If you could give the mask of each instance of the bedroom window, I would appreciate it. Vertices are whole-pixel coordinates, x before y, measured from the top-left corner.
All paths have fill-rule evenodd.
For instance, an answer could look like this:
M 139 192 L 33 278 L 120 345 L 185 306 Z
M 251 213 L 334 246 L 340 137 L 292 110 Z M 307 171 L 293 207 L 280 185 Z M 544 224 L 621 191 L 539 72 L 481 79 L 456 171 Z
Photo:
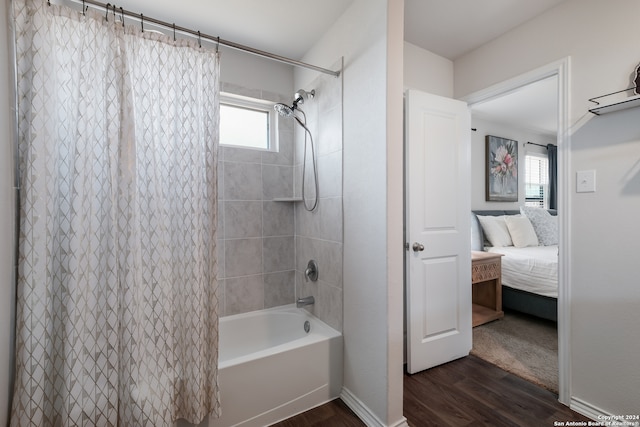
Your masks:
M 529 206 L 545 208 L 548 206 L 548 161 L 547 157 L 539 155 L 525 155 L 525 205 Z
M 276 115 L 273 110 L 273 103 L 268 102 L 257 99 L 226 94 L 221 94 L 220 109 L 220 145 L 271 151 L 277 151 L 275 133 Z

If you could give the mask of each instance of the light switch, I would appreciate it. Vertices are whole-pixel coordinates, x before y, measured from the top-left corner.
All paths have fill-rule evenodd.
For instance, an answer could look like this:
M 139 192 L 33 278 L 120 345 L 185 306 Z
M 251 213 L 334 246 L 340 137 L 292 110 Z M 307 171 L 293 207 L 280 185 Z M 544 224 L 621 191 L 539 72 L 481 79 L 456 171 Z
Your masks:
M 596 192 L 596 170 L 587 170 L 585 171 L 577 171 L 577 183 L 576 192 L 580 193 L 585 192 Z

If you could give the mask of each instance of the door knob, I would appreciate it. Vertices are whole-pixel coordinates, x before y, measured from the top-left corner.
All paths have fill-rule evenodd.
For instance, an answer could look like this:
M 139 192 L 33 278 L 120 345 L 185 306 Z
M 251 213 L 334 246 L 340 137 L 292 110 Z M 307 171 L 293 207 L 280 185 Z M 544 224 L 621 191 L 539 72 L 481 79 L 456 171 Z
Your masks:
M 416 252 L 423 251 L 425 246 L 417 242 L 415 242 L 412 246 L 413 251 Z

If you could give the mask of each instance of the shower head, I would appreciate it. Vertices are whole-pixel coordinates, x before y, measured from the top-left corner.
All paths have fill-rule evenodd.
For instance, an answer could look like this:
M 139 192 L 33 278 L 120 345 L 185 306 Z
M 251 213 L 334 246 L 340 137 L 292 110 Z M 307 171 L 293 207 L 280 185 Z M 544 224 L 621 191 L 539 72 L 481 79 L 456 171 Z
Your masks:
M 288 117 L 292 116 L 295 108 L 295 103 L 293 107 L 288 106 L 282 103 L 278 103 L 274 105 L 274 107 L 275 111 L 279 114 L 284 117 Z

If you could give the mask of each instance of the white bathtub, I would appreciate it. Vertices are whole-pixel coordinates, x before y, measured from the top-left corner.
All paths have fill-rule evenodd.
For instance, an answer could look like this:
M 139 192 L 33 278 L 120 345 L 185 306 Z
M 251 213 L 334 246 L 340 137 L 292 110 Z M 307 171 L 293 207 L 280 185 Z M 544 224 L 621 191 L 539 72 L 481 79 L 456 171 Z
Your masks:
M 222 414 L 221 419 L 209 420 L 209 427 L 249 426 L 265 426 L 287 418 L 338 397 L 342 386 L 342 335 L 306 311 L 291 305 L 220 318 L 219 384 L 221 396 Z M 310 321 L 310 330 L 307 334 L 304 330 L 304 321 Z

